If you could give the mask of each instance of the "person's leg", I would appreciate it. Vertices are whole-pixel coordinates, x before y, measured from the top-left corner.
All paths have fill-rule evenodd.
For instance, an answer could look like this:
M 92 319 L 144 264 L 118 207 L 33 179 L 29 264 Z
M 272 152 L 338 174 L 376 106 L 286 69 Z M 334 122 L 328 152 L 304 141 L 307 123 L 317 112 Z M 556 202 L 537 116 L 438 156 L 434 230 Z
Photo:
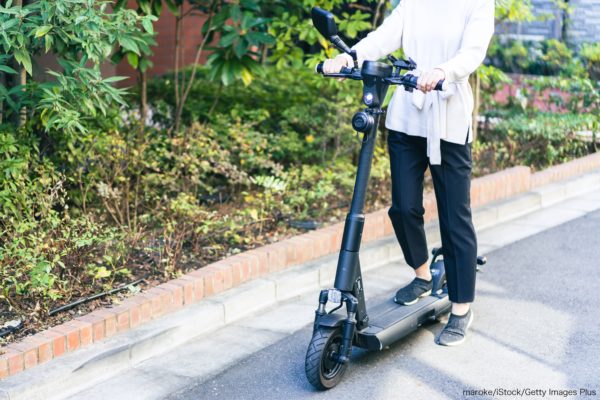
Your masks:
M 407 264 L 416 270 L 428 261 L 428 254 L 424 226 L 423 189 L 424 173 L 427 167 L 426 146 L 426 139 L 390 130 L 388 137 L 388 145 L 390 161 L 392 184 L 392 205 L 388 211 L 396 236 L 401 247 Z
M 458 316 L 466 314 L 469 309 L 469 303 L 474 302 L 477 249 L 477 241 L 472 219 L 470 203 L 470 183 L 472 162 L 471 155 L 471 144 L 463 145 L 442 141 L 441 145 L 442 159 L 442 164 L 431 166 L 438 211 L 449 297 L 452 304 L 452 313 Z
M 473 313 L 469 305 L 474 301 L 476 267 L 477 241 L 472 221 L 470 203 L 470 182 L 472 161 L 471 154 L 471 145 L 466 143 L 462 145 L 441 141 L 442 165 L 431 166 L 437 203 L 448 289 L 449 299 L 452 303 L 452 309 L 446 325 L 440 332 L 435 341 L 438 345 L 451 346 L 459 345 L 465 341 L 467 331 L 473 320 Z
M 388 211 L 396 236 L 401 247 L 407 264 L 414 269 L 417 277 L 427 280 L 432 278 L 427 264 L 428 258 L 427 246 L 424 228 L 423 187 L 424 173 L 427 167 L 426 144 L 426 139 L 390 130 L 388 137 L 388 145 L 390 160 L 392 183 L 392 205 Z

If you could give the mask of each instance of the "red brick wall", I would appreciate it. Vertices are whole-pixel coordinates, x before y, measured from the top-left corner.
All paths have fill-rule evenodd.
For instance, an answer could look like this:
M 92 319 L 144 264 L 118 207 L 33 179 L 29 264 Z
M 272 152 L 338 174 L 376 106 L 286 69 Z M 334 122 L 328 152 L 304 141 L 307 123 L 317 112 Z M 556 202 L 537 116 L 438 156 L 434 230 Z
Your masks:
M 158 21 L 154 22 L 154 28 L 157 34 L 155 38 L 157 46 L 153 47 L 154 54 L 151 58 L 155 66 L 149 71 L 149 77 L 161 75 L 174 69 L 175 55 L 175 17 L 164 4 L 163 11 Z M 183 19 L 182 33 L 181 54 L 183 65 L 188 65 L 194 62 L 196 50 L 202 39 L 201 28 L 206 16 L 190 15 Z M 102 72 L 104 76 L 126 76 L 130 78 L 121 82 L 118 86 L 130 86 L 136 83 L 137 75 L 135 70 L 128 65 L 127 60 L 123 60 L 117 65 L 107 62 L 102 65 Z M 36 80 L 53 79 L 45 74 L 48 69 L 53 70 L 60 68 L 53 55 L 42 55 L 37 57 L 34 65 Z M 200 59 L 200 63 L 205 63 L 207 56 L 205 51 Z M 136 2 L 129 0 L 128 7 L 135 8 Z M 186 6 L 184 10 L 188 11 L 190 6 Z
M 155 39 L 158 45 L 153 48 L 154 54 L 151 59 L 155 66 L 149 72 L 149 77 L 161 75 L 174 69 L 175 57 L 175 17 L 164 4 L 163 11 L 159 19 L 154 24 L 154 28 L 157 33 Z M 183 65 L 188 65 L 193 63 L 197 47 L 201 42 L 202 38 L 201 33 L 201 28 L 206 18 L 205 16 L 193 15 L 188 15 L 183 20 L 181 40 L 181 51 L 180 56 L 183 61 Z M 127 76 L 132 78 L 122 83 L 125 85 L 130 85 L 135 83 L 136 73 L 129 65 L 125 59 L 116 68 L 115 74 L 121 76 Z M 128 4 L 129 8 L 135 8 L 136 1 L 130 0 Z M 206 61 L 207 54 L 203 53 L 200 62 L 202 63 Z M 184 12 L 189 11 L 189 5 L 185 4 Z

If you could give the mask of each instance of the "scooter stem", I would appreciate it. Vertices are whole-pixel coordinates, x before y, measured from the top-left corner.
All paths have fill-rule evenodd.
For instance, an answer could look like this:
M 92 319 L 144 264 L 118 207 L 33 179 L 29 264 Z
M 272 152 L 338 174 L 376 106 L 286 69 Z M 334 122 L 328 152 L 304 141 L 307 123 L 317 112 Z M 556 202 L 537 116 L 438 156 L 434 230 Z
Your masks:
M 357 273 L 361 271 L 357 268 L 358 262 L 358 257 L 364 224 L 365 219 L 364 212 L 366 193 L 376 141 L 377 129 L 381 110 L 373 110 L 375 122 L 369 132 L 364 133 L 363 141 L 360 152 L 355 185 L 349 213 L 346 218 L 334 286 L 337 289 L 343 291 L 352 291 L 357 278 Z

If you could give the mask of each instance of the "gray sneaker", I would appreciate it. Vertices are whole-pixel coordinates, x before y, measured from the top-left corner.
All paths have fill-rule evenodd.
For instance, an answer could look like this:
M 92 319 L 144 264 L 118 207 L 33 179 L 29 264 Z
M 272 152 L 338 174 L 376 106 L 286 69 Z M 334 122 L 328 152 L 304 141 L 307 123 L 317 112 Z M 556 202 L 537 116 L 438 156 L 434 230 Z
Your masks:
M 419 298 L 424 297 L 430 295 L 432 291 L 433 282 L 432 278 L 428 281 L 421 278 L 415 277 L 409 284 L 398 290 L 395 296 L 394 301 L 399 304 L 406 305 L 411 305 L 417 302 Z
M 450 313 L 450 316 L 446 325 L 442 330 L 436 339 L 436 344 L 447 346 L 455 346 L 463 343 L 466 337 L 466 333 L 473 320 L 473 313 L 470 308 L 466 315 L 460 316 Z

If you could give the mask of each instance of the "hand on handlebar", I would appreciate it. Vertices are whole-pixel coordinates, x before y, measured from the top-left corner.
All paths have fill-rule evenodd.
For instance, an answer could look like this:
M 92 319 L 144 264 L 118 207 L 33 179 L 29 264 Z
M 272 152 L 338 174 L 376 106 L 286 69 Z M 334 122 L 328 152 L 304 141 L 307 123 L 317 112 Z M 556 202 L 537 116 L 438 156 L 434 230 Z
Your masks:
M 324 61 L 323 66 L 323 74 L 335 74 L 340 73 L 343 67 L 352 67 L 352 63 L 344 54 L 340 54 L 332 59 L 328 59 Z M 339 81 L 342 81 L 346 78 L 338 78 Z
M 417 84 L 417 88 L 425 93 L 435 89 L 438 82 L 445 79 L 445 74 L 443 70 L 436 67 L 435 69 L 421 73 L 418 79 Z

